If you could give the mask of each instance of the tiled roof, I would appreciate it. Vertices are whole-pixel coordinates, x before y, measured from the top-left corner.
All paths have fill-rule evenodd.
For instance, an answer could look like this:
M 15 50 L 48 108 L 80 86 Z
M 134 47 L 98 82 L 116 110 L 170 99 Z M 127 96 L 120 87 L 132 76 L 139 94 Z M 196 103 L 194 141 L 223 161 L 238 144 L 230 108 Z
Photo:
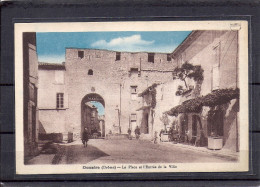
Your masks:
M 143 97 L 141 96 L 148 94 L 146 93 L 150 93 L 148 92 L 153 88 L 155 88 L 158 84 L 159 86 L 159 83 L 155 83 L 153 84 L 147 88 L 142 92 L 138 94 L 139 97 Z
M 43 62 L 39 62 L 38 67 L 39 69 L 48 70 L 66 70 L 65 66 L 64 64 L 50 63 Z

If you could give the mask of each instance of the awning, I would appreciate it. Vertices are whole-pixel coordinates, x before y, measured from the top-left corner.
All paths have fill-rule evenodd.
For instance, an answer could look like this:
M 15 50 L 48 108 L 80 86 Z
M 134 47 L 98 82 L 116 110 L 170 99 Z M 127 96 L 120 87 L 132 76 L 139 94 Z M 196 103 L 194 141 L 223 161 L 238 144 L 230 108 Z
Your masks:
M 196 113 L 200 112 L 202 108 L 202 104 L 200 100 L 202 98 L 194 98 L 196 99 L 191 99 L 184 102 L 180 105 L 178 105 L 170 110 L 166 112 L 167 114 L 172 116 L 176 116 L 180 113 L 192 113 L 192 112 Z
M 165 113 L 172 116 L 176 116 L 180 113 L 190 113 L 194 112 L 198 113 L 201 112 L 203 106 L 207 106 L 211 107 L 224 104 L 229 102 L 230 100 L 234 99 L 239 98 L 239 90 L 238 88 L 236 89 L 221 89 L 213 91 L 205 96 L 199 97 L 185 101 L 180 105 L 178 105 L 167 111 Z
M 239 98 L 240 91 L 237 87 L 237 89 L 220 89 L 212 91 L 212 93 L 205 95 L 207 96 L 202 97 L 202 102 L 203 106 L 207 106 L 212 107 L 217 105 L 221 105 L 227 103 L 231 100 L 234 99 Z

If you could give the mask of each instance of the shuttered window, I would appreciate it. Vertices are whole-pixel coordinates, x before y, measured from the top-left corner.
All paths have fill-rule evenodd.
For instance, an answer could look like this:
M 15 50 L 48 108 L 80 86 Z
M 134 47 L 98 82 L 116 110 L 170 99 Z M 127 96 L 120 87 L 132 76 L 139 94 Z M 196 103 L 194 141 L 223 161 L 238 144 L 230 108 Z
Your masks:
M 64 108 L 64 94 L 62 93 L 57 93 L 56 98 L 56 107 L 59 108 Z

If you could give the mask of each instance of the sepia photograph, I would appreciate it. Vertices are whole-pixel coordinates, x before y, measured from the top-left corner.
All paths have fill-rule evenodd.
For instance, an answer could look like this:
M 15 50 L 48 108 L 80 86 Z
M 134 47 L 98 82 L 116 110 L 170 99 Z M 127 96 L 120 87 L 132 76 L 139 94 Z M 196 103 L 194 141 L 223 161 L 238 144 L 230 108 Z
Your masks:
M 176 22 L 172 21 L 144 22 L 134 22 L 50 23 L 15 23 L 15 48 L 16 152 L 16 174 L 94 173 L 171 172 L 225 172 L 248 171 L 249 144 L 248 99 L 248 33 L 246 21 L 188 21 Z

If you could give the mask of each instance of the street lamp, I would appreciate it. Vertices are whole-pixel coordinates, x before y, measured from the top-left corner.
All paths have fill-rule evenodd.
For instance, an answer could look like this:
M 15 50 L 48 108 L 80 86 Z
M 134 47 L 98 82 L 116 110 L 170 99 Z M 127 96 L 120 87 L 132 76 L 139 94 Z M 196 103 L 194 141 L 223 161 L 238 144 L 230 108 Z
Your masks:
M 118 129 L 119 127 L 119 134 L 121 134 L 121 124 L 120 123 L 121 119 L 120 121 L 121 116 L 121 112 L 119 108 L 118 109 L 118 105 L 116 105 L 116 109 L 114 109 L 118 111 L 118 116 L 119 124 Z
M 119 90 L 120 88 L 119 92 L 120 96 L 119 104 L 120 106 L 116 105 L 116 109 L 114 110 L 118 110 L 118 114 L 119 124 L 119 134 L 121 134 L 121 105 L 122 101 L 121 102 L 122 96 L 122 83 L 121 82 L 119 83 L 113 83 L 119 85 Z M 122 82 L 122 78 L 121 76 L 121 80 Z

